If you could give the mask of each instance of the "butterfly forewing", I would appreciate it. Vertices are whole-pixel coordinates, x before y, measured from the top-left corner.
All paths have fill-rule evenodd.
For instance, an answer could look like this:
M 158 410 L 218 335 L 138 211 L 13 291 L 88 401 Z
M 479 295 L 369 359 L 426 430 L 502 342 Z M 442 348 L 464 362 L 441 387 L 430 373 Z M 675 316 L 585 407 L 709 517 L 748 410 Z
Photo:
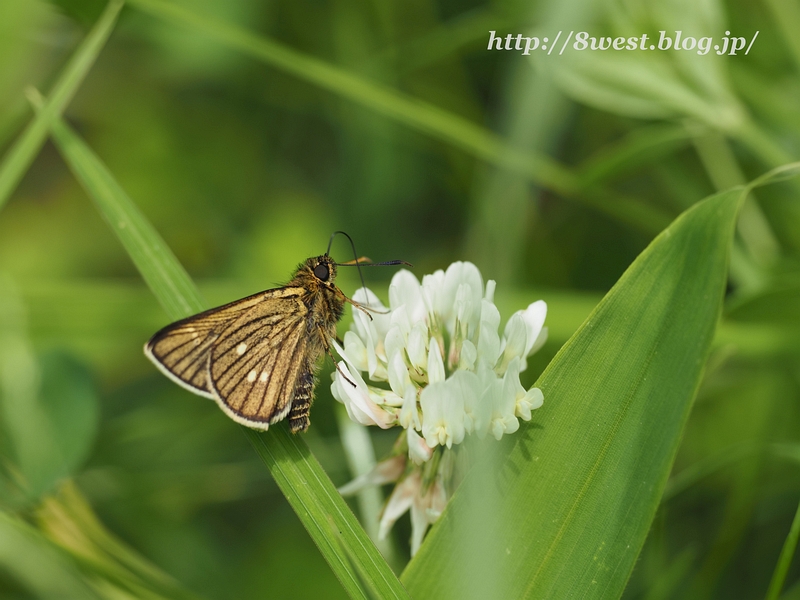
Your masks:
M 307 309 L 302 300 L 302 288 L 281 288 L 271 298 L 257 305 L 228 325 L 214 342 L 208 360 L 208 378 L 211 391 L 227 414 L 236 420 L 251 427 L 266 429 L 268 425 L 284 418 L 290 409 L 299 375 L 307 352 Z
M 145 354 L 169 377 L 181 385 L 196 393 L 210 398 L 214 397 L 208 384 L 207 365 L 211 347 L 221 331 L 236 317 L 261 302 L 266 293 L 262 293 L 195 315 L 172 324 L 157 332 L 145 346 Z

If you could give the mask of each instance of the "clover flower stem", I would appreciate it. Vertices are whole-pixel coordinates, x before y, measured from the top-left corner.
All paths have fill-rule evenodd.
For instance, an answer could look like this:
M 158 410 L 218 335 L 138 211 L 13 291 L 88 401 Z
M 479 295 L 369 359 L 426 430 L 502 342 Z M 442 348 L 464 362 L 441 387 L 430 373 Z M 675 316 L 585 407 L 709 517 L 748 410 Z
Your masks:
M 348 466 L 354 478 L 366 474 L 376 467 L 376 459 L 374 449 L 367 429 L 351 420 L 343 406 L 337 406 L 335 412 L 343 447 Z M 394 547 L 390 539 L 379 539 L 378 521 L 385 500 L 380 487 L 374 486 L 361 489 L 357 495 L 357 503 L 362 522 L 367 533 L 386 560 L 392 565 L 398 562 Z

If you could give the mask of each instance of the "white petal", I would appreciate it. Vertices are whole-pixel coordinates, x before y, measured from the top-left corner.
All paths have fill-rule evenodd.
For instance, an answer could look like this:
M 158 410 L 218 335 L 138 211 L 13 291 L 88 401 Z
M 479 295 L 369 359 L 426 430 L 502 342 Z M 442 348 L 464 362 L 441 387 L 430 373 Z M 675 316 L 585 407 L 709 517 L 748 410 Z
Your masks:
M 418 435 L 414 429 L 409 428 L 407 432 L 407 438 L 409 453 L 409 457 L 414 463 L 419 465 L 430 460 L 433 450 L 426 443 L 422 437 Z
M 404 305 L 400 305 L 392 310 L 390 317 L 391 325 L 392 329 L 397 328 L 401 331 L 403 339 L 407 337 L 410 331 L 411 325 L 411 321 L 409 318 L 407 307 Z
M 499 360 L 496 369 L 501 374 L 505 372 L 509 364 L 514 358 L 526 356 L 527 346 L 527 326 L 521 312 L 516 312 L 509 320 L 505 327 L 504 346 L 501 358 Z
M 401 407 L 403 403 L 403 398 L 391 390 L 387 390 L 382 388 L 378 388 L 373 386 L 366 386 L 371 400 L 377 405 L 381 406 L 383 411 L 396 415 L 397 411 L 391 409 Z M 387 415 L 387 422 L 393 425 L 394 421 Z
M 496 285 L 496 281 L 492 280 L 488 280 L 486 284 L 486 288 L 484 296 L 484 299 L 492 304 L 494 301 L 494 296 Z
M 465 433 L 464 423 L 465 417 L 463 380 L 460 376 L 456 381 L 452 378 L 444 382 L 430 384 L 422 390 L 420 397 L 420 404 L 423 414 L 422 433 L 427 444 L 432 447 L 438 445 L 450 447 L 463 441 Z M 475 375 L 465 371 L 458 371 L 464 375 Z
M 411 522 L 412 532 L 410 542 L 410 549 L 412 558 L 419 549 L 425 534 L 429 525 L 429 520 L 424 507 L 420 506 L 418 502 L 413 502 L 410 508 L 411 512 Z
M 419 412 L 417 405 L 417 388 L 409 381 L 404 392 L 402 406 L 398 418 L 400 425 L 409 430 L 415 429 L 420 431 L 421 427 L 421 422 Z
M 445 381 L 445 372 L 443 360 L 438 343 L 435 339 L 431 338 L 429 345 L 427 371 L 429 384 L 441 382 Z
M 548 338 L 549 332 L 548 327 L 542 327 L 540 332 L 529 352 L 529 355 L 533 354 L 539 350 L 546 342 Z
M 502 435 L 515 432 L 519 427 L 519 422 L 515 416 L 516 398 L 511 385 L 507 386 L 505 381 L 499 379 L 490 388 L 490 392 L 489 396 L 492 403 L 491 417 L 489 429 L 497 440 L 501 439 Z M 521 359 L 516 358 L 517 362 Z
M 424 276 L 422 282 L 422 296 L 425 303 L 428 315 L 432 315 L 441 309 L 443 302 L 442 298 L 444 286 L 445 274 L 443 270 L 437 270 L 432 274 Z
M 361 338 L 353 331 L 348 330 L 345 334 L 344 339 L 344 351 L 339 354 L 356 368 L 362 371 L 368 371 L 367 354 L 367 350 Z M 338 349 L 338 344 L 334 346 Z
M 371 338 L 373 347 L 377 346 L 378 342 L 383 340 L 391 325 L 391 315 L 373 292 L 367 288 L 360 288 L 353 296 L 353 300 L 375 310 L 369 312 L 369 317 L 364 311 L 354 308 L 353 313 L 353 325 L 360 336 L 367 346 L 368 336 L 367 332 L 370 332 L 369 340 Z
M 487 300 L 483 300 L 481 304 L 481 313 L 480 324 L 477 347 L 478 353 L 478 360 L 482 360 L 487 364 L 493 367 L 496 364 L 500 354 L 500 341 L 498 330 L 500 319 L 500 315 L 496 306 Z
M 455 322 L 455 301 L 459 286 L 464 285 L 470 300 L 469 310 L 463 321 L 470 331 L 474 331 L 478 325 L 480 317 L 480 308 L 483 291 L 483 282 L 479 271 L 474 264 L 467 262 L 455 262 L 450 265 L 445 273 L 445 278 L 442 291 L 437 303 L 437 311 L 442 317 L 452 336 Z
M 403 473 L 405 469 L 406 459 L 402 454 L 377 463 L 373 469 L 366 473 L 361 475 L 337 489 L 344 496 L 351 495 L 360 491 L 366 487 L 380 485 L 396 481 Z
M 470 284 L 460 283 L 457 289 L 454 304 L 454 309 L 457 321 L 467 326 L 471 317 L 473 308 L 472 304 L 473 296 Z
M 503 419 L 498 417 L 495 413 L 495 407 L 498 405 L 503 394 L 503 381 L 496 377 L 493 370 L 487 370 L 483 372 L 488 371 L 484 379 L 485 387 L 480 400 L 480 410 L 488 412 L 489 418 L 482 432 L 475 429 L 481 439 L 490 431 L 498 440 L 499 438 L 496 432 L 499 429 L 501 437 L 504 430 Z
M 418 322 L 413 325 L 408 338 L 406 349 L 411 364 L 417 371 L 421 372 L 426 370 L 428 361 L 427 352 L 427 345 L 429 338 L 428 329 L 424 323 Z
M 402 269 L 393 276 L 389 289 L 390 306 L 393 310 L 401 306 L 405 307 L 406 312 L 411 324 L 426 318 L 427 312 L 422 293 L 422 288 L 418 279 L 408 270 Z
M 518 311 L 525 323 L 527 330 L 527 342 L 525 352 L 522 357 L 526 357 L 531 354 L 541 332 L 543 327 L 547 312 L 547 306 L 544 301 L 540 300 L 530 304 L 524 311 Z
M 390 386 L 393 392 L 399 396 L 403 397 L 407 387 L 411 382 L 409 377 L 408 370 L 400 352 L 396 352 L 390 360 L 388 368 L 388 377 Z
M 396 485 L 382 513 L 379 529 L 379 538 L 383 540 L 396 520 L 406 512 L 411 506 L 415 497 L 420 493 L 421 487 L 421 477 L 418 470 L 413 470 L 406 478 Z
M 359 288 L 354 292 L 352 299 L 361 304 L 375 309 L 385 311 L 386 307 L 382 303 L 378 297 L 368 288 Z
M 339 370 L 336 371 L 334 384 L 337 389 L 332 388 L 335 397 L 343 402 L 351 419 L 363 425 L 376 425 L 385 429 L 390 427 L 396 419 L 394 411 L 381 409 L 371 396 L 368 387 L 358 371 L 348 364 L 348 377 L 355 385 L 344 379 Z
M 421 545 L 422 540 L 429 524 L 434 523 L 442 513 L 447 502 L 446 489 L 438 475 L 429 488 L 424 497 L 418 496 L 414 499 L 411 508 L 412 534 L 411 543 L 411 552 L 412 556 L 416 553 Z
M 458 368 L 464 370 L 473 370 L 476 364 L 478 352 L 474 344 L 469 340 L 464 340 L 462 344 Z
M 526 421 L 531 420 L 531 411 L 540 408 L 543 404 L 543 393 L 539 388 L 532 387 L 522 398 L 518 398 L 516 404 L 515 415 Z
M 531 420 L 531 411 L 540 407 L 543 403 L 543 395 L 540 389 L 536 388 L 531 388 L 527 392 L 521 384 L 519 377 L 519 368 L 524 359 L 516 357 L 509 365 L 504 377 L 504 395 L 513 397 L 515 406 L 514 410 L 514 414 L 526 421 Z
M 384 341 L 384 349 L 388 364 L 391 364 L 393 357 L 398 353 L 403 361 L 403 359 L 406 342 L 405 337 L 400 327 L 394 325 L 388 332 Z
M 463 402 L 462 406 L 464 427 L 466 433 L 477 433 L 480 437 L 484 436 L 490 417 L 490 406 L 481 402 L 483 389 L 480 379 L 474 372 L 459 370 L 447 382 L 455 393 L 460 396 Z

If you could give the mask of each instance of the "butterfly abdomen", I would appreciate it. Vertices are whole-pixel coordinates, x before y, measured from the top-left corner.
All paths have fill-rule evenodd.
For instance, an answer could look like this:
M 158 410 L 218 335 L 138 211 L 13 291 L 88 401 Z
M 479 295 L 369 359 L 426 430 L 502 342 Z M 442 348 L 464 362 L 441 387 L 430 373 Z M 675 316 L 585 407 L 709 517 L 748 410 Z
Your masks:
M 289 424 L 291 432 L 294 433 L 307 430 L 310 424 L 310 420 L 309 415 L 312 402 L 315 384 L 315 377 L 311 366 L 307 365 L 300 374 L 295 390 L 291 409 L 288 415 Z

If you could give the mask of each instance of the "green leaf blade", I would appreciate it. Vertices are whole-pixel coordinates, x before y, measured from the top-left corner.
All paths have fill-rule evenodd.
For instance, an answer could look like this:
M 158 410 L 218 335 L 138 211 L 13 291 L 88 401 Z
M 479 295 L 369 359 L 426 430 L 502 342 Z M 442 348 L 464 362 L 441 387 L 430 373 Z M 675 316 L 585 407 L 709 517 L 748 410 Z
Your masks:
M 584 598 L 618 597 L 623 591 L 658 506 L 699 381 L 719 315 L 726 281 L 728 254 L 741 193 L 739 189 L 714 196 L 683 214 L 642 253 L 548 367 L 537 385 L 544 391 L 545 405 L 519 433 L 516 444 L 487 470 L 479 468 L 467 478 L 405 574 L 403 580 L 414 597 L 460 598 L 475 597 Z
M 377 552 L 372 542 L 360 526 L 353 527 L 353 514 L 337 490 L 319 480 L 321 472 L 325 481 L 330 482 L 306 444 L 295 435 L 289 433 L 284 423 L 270 428 L 269 432 L 264 434 L 244 428 L 246 435 L 270 471 L 296 513 L 309 515 L 313 517 L 310 521 L 317 531 L 311 532 L 319 547 L 328 561 L 341 561 L 340 568 L 333 570 L 351 598 L 410 598 L 388 565 Z M 373 595 L 366 594 L 359 580 L 366 581 Z M 312 482 L 317 485 L 297 485 L 297 482 Z M 356 567 L 355 572 L 347 567 L 348 562 Z M 325 494 L 321 497 L 315 492 L 320 490 Z
M 262 435 L 242 427 L 267 466 L 338 579 L 353 598 L 370 598 L 369 587 L 381 598 L 409 598 L 405 589 L 362 528 L 302 438 L 288 433 L 284 427 L 275 427 Z M 114 231 L 144 278 L 171 318 L 178 319 L 203 310 L 205 306 L 193 282 L 163 240 L 88 145 L 61 120 L 53 125 L 53 137 L 57 147 L 105 219 Z
M 101 214 L 117 236 L 149 286 L 154 292 L 169 316 L 176 320 L 204 310 L 204 302 L 191 279 L 159 234 L 155 231 L 135 204 L 117 182 L 106 166 L 83 141 L 62 120 L 53 123 L 53 138 L 71 170 L 96 205 Z
M 521 151 L 493 132 L 433 104 L 372 81 L 357 74 L 300 52 L 273 40 L 182 7 L 174 2 L 159 0 L 129 0 L 132 5 L 159 18 L 189 27 L 222 44 L 365 107 L 370 110 L 464 151 L 478 158 L 529 180 L 650 234 L 655 234 L 669 222 L 670 215 L 661 209 L 634 197 L 620 196 L 594 186 L 581 190 L 579 178 L 570 170 L 543 153 Z
M 87 583 L 74 560 L 44 537 L 38 531 L 22 520 L 4 511 L 0 511 L 0 568 L 37 598 L 79 598 L 99 600 L 105 596 L 98 593 Z
M 47 138 L 51 126 L 61 115 L 69 103 L 96 59 L 114 28 L 118 14 L 124 4 L 124 0 L 111 0 L 93 28 L 78 48 L 60 75 L 46 103 L 12 146 L 0 165 L 0 208 L 7 201 L 31 164 Z

